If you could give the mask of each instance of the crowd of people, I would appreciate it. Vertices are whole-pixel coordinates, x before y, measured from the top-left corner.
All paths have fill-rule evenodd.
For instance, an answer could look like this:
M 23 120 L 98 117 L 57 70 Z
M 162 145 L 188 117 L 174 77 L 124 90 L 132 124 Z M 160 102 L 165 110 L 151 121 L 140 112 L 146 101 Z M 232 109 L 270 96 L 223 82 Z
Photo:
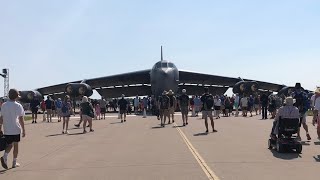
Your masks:
M 271 94 L 263 93 L 259 94 L 236 94 L 230 97 L 223 95 L 211 95 L 208 88 L 204 88 L 204 93 L 200 96 L 188 96 L 186 89 L 182 90 L 180 95 L 175 95 L 172 90 L 164 91 L 161 96 L 156 98 L 153 96 L 141 98 L 137 96 L 133 99 L 125 99 L 124 93 L 119 100 L 116 99 L 112 100 L 115 108 L 119 110 L 120 118 L 122 123 L 126 122 L 126 115 L 130 113 L 133 105 L 134 114 L 149 112 L 157 116 L 160 121 L 161 127 L 165 127 L 168 118 L 168 125 L 175 122 L 174 115 L 177 110 L 180 110 L 182 115 L 182 126 L 186 126 L 189 124 L 188 119 L 190 110 L 193 116 L 198 116 L 201 111 L 207 134 L 209 131 L 208 119 L 210 119 L 212 132 L 217 132 L 214 123 L 214 118 L 218 119 L 222 117 L 226 117 L 233 116 L 238 117 L 241 109 L 243 117 L 247 117 L 250 112 L 250 116 L 262 114 L 262 119 L 268 119 L 268 110 L 271 119 L 275 119 L 270 136 L 274 138 L 276 131 L 276 127 L 280 117 L 289 118 L 300 118 L 300 125 L 305 130 L 307 139 L 311 139 L 306 121 L 307 111 L 312 109 L 313 115 L 312 125 L 317 125 L 317 135 L 320 140 L 320 120 L 319 116 L 320 108 L 320 88 L 317 88 L 314 95 L 310 97 L 304 90 L 298 82 L 293 91 L 286 96 L 278 96 Z M 8 155 L 12 148 L 14 156 L 13 163 L 13 167 L 18 167 L 21 165 L 17 162 L 18 152 L 18 145 L 20 141 L 20 136 L 24 137 L 26 133 L 24 126 L 24 118 L 25 112 L 23 107 L 19 102 L 19 92 L 15 89 L 10 89 L 9 94 L 9 99 L 6 103 L 1 103 L 0 130 L 0 135 L 4 134 L 7 145 L 4 155 L 1 159 L 1 163 L 4 168 L 8 170 L 7 159 Z M 34 98 L 30 103 L 30 109 L 32 113 L 32 123 L 37 123 L 38 118 L 37 116 L 39 107 L 43 113 L 43 121 L 52 122 L 52 116 L 58 116 L 58 122 L 63 121 L 62 129 L 62 134 L 68 134 L 70 116 L 74 114 L 72 101 L 67 94 L 62 101 L 59 97 L 56 101 L 49 96 L 41 102 Z M 74 126 L 79 127 L 83 122 L 83 134 L 87 133 L 86 127 L 89 127 L 89 132 L 94 132 L 92 123 L 93 119 L 105 119 L 105 115 L 108 110 L 108 103 L 103 97 L 99 100 L 93 100 L 83 95 L 80 105 L 80 122 Z M 297 138 L 301 140 L 300 131 L 299 129 Z M 2 132 L 2 125 L 4 131 Z

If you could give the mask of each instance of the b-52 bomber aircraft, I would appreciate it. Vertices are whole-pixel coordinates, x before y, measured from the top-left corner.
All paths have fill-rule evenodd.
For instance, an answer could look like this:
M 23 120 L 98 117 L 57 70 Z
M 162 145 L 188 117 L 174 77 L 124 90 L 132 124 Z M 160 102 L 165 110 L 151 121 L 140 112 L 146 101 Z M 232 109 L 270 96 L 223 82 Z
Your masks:
M 214 95 L 218 94 L 220 95 L 225 93 L 229 88 L 233 88 L 233 93 L 245 94 L 252 94 L 259 91 L 278 92 L 286 86 L 277 84 L 246 79 L 227 77 L 208 74 L 204 74 L 190 71 L 180 70 L 171 62 L 163 59 L 162 48 L 161 46 L 161 60 L 154 65 L 151 69 L 114 75 L 90 79 L 59 84 L 41 88 L 31 91 L 21 91 L 21 101 L 27 103 L 36 97 L 41 99 L 45 95 L 62 95 L 67 94 L 72 97 L 87 96 L 91 96 L 95 89 L 102 97 L 109 98 L 116 98 L 124 94 L 128 97 L 137 95 L 141 96 L 148 95 L 153 95 L 157 97 L 163 93 L 161 92 L 171 90 L 178 94 L 182 89 L 186 89 L 189 95 L 202 95 L 204 87 L 209 87 L 210 92 Z

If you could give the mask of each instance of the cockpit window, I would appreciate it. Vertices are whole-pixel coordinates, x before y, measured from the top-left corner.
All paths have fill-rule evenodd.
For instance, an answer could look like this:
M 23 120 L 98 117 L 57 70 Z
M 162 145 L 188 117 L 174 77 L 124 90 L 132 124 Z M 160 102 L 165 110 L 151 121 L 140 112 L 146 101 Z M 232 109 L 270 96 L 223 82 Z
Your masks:
M 162 68 L 167 68 L 168 67 L 168 63 L 166 62 L 162 62 L 161 65 Z
M 175 65 L 172 63 L 168 63 L 168 67 L 171 68 L 175 68 Z

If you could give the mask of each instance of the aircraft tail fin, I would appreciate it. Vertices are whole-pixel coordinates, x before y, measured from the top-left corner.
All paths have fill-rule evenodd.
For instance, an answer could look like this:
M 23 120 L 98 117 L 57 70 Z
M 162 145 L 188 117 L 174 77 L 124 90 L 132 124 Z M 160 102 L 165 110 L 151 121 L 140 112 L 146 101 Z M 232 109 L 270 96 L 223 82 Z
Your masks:
M 163 61 L 163 54 L 162 45 L 161 48 L 161 61 Z

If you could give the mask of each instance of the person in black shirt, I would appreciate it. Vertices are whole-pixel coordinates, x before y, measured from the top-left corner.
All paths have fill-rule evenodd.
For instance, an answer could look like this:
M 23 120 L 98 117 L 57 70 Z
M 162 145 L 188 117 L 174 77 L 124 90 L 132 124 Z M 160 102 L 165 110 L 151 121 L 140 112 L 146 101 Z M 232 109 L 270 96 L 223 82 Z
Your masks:
M 37 117 L 38 109 L 40 105 L 40 101 L 38 99 L 34 98 L 35 99 L 31 100 L 30 104 L 30 108 L 32 113 L 32 121 L 33 119 L 32 123 L 37 123 Z
M 205 120 L 206 133 L 208 133 L 208 117 L 209 117 L 211 121 L 211 125 L 213 130 L 213 132 L 217 132 L 217 130 L 215 130 L 214 125 L 213 117 L 212 112 L 214 104 L 213 97 L 210 93 L 209 95 L 209 89 L 207 88 L 205 88 L 205 92 L 203 96 L 202 94 L 201 101 L 203 103 L 202 112 L 203 116 Z
M 121 118 L 121 122 L 126 122 L 126 114 L 128 107 L 128 101 L 124 99 L 125 95 L 123 94 L 122 93 L 122 97 L 118 102 L 118 104 L 120 112 Z M 124 115 L 124 120 L 123 118 Z
M 268 96 L 264 93 L 260 96 L 260 101 L 262 108 L 262 119 L 267 119 L 268 105 L 269 104 L 268 100 L 269 100 Z
M 182 114 L 183 126 L 188 125 L 188 113 L 190 105 L 190 102 L 189 97 L 186 93 L 186 89 L 183 89 L 182 91 L 182 95 L 178 98 L 179 102 L 180 109 Z

